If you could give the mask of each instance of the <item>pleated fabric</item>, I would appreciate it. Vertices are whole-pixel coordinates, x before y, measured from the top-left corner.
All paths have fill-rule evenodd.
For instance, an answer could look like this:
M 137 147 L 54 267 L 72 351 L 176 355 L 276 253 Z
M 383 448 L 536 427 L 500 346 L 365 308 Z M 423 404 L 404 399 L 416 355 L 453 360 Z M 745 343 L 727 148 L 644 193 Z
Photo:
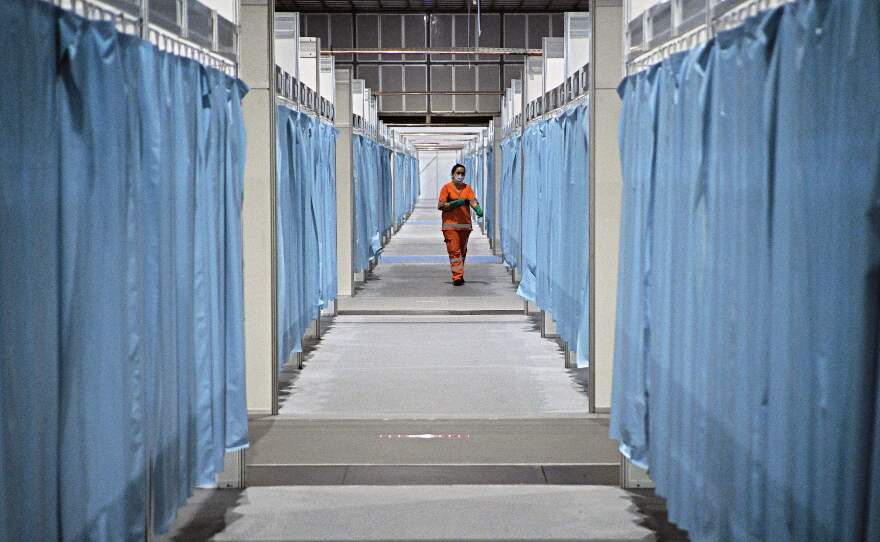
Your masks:
M 399 152 L 393 152 L 394 172 L 394 218 L 395 224 L 401 224 L 412 211 L 418 198 L 419 185 L 418 176 L 418 160 L 413 156 Z
M 353 164 L 354 204 L 355 223 L 354 272 L 361 272 L 367 269 L 370 261 L 381 253 L 385 237 L 394 224 L 412 211 L 419 196 L 418 161 L 415 157 L 407 155 L 400 163 L 403 169 L 399 170 L 393 164 L 392 157 L 395 153 L 390 149 L 370 138 L 360 134 L 353 134 L 352 139 Z M 398 186 L 398 190 L 402 190 L 402 186 L 408 186 L 405 198 L 396 201 L 402 206 L 396 209 L 394 197 L 396 182 L 405 183 Z
M 0 4 L 0 69 L 4 70 L 0 146 L 0 335 L 4 344 L 0 356 L 0 480 L 0 540 L 142 540 L 145 536 L 145 515 L 151 487 L 157 533 L 167 528 L 195 485 L 212 483 L 226 452 L 248 446 L 244 369 L 241 211 L 245 145 L 241 101 L 247 89 L 241 82 L 191 60 L 169 55 L 138 39 L 117 33 L 111 23 L 90 21 L 36 0 L 11 0 Z
M 471 186 L 484 211 L 484 217 L 479 220 L 485 234 L 491 238 L 494 225 L 493 213 L 494 209 L 494 158 L 492 148 L 469 154 L 462 159 L 462 163 L 466 168 L 465 182 Z
M 521 173 L 522 169 L 522 138 L 519 133 L 515 133 L 502 140 L 502 167 L 500 220 L 499 229 L 502 245 L 502 257 L 506 265 L 515 269 L 519 264 L 521 253 L 522 205 L 521 197 L 522 191 Z
M 588 366 L 589 330 L 589 102 L 584 98 L 550 117 L 537 120 L 527 126 L 522 137 L 513 134 L 502 142 L 502 163 L 500 229 L 504 261 L 508 266 L 518 268 L 522 276 L 517 292 L 520 297 L 534 303 L 553 317 L 561 338 L 576 351 L 578 368 Z
M 674 56 L 622 82 L 621 151 L 624 180 L 611 435 L 633 461 L 648 468 L 660 494 L 667 498 L 670 517 L 696 540 L 870 540 L 880 537 L 880 436 L 878 429 L 878 328 L 880 308 L 880 113 L 872 98 L 880 87 L 880 7 L 874 0 L 814 1 L 796 2 L 756 16 L 698 48 Z
M 310 114 L 294 110 L 284 105 L 276 105 L 276 205 L 277 325 L 279 372 L 294 353 L 302 351 L 302 339 L 309 324 L 317 318 L 321 310 L 336 298 L 337 290 L 336 257 L 336 190 L 335 153 L 337 133 L 335 127 Z

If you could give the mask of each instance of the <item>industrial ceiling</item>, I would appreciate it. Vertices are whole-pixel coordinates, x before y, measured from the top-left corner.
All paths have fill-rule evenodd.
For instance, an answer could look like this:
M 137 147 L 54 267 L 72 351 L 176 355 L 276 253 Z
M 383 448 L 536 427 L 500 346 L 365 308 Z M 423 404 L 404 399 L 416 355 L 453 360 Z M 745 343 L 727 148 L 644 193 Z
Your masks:
M 470 0 L 445 0 L 441 1 L 423 0 L 275 0 L 275 11 L 310 12 L 327 13 L 331 12 L 348 13 L 356 12 L 385 13 L 466 13 L 469 9 L 475 13 L 476 5 Z M 481 9 L 483 13 L 545 12 L 588 11 L 589 0 L 481 0 Z

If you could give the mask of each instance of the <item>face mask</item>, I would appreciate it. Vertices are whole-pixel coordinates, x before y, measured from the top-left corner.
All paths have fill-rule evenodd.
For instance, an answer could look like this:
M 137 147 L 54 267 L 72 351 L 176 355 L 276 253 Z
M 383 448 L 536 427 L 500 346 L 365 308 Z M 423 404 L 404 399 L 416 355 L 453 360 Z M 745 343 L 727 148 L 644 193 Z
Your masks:
M 460 174 L 456 174 L 454 177 L 454 180 L 460 183 L 464 181 L 464 176 Z

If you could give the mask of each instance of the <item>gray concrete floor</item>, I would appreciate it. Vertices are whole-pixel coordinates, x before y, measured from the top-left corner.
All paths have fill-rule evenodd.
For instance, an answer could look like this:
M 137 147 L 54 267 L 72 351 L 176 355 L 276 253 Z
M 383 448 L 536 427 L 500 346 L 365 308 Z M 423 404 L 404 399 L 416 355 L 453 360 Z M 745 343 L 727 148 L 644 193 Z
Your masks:
M 238 490 L 197 490 L 163 540 L 688 540 L 666 521 L 664 502 L 649 492 L 628 492 L 612 486 L 578 485 L 576 468 L 605 468 L 601 465 L 579 465 L 601 456 L 617 457 L 602 420 L 588 414 L 586 372 L 565 369 L 563 352 L 555 341 L 541 338 L 535 320 L 522 314 L 523 306 L 506 271 L 477 230 L 471 239 L 465 286 L 453 287 L 433 202 L 424 202 L 389 244 L 378 267 L 353 298 L 339 300 L 340 315 L 324 327 L 322 340 L 310 342 L 303 370 L 288 366 L 281 378 L 281 416 L 254 421 L 248 463 L 258 463 L 251 474 L 265 486 Z M 401 439 L 399 434 L 439 432 L 456 433 L 463 438 L 422 440 Z M 441 464 L 451 457 L 474 464 L 466 469 Z M 323 464 L 327 472 L 310 471 L 305 478 L 293 471 Z M 575 422 L 579 430 L 596 433 L 591 439 L 568 427 Z M 494 482 L 506 467 L 511 481 Z M 513 463 L 508 467 L 492 464 L 501 458 Z M 298 482 L 283 480 L 285 472 Z M 310 475 L 316 485 L 305 485 Z
M 367 282 L 358 288 L 354 297 L 339 300 L 340 314 L 412 311 L 446 311 L 515 312 L 523 310 L 523 301 L 517 297 L 510 275 L 497 257 L 492 254 L 487 237 L 475 227 L 468 244 L 468 259 L 465 266 L 466 285 L 459 287 L 453 287 L 446 250 L 441 231 L 440 215 L 433 202 L 421 202 L 403 228 L 392 239 L 384 250 L 379 263 Z
M 560 417 L 587 413 L 588 403 L 585 390 L 577 372 L 564 369 L 564 353 L 554 341 L 542 338 L 531 321 L 523 315 L 475 316 L 439 315 L 433 316 L 365 315 L 337 317 L 314 350 L 308 354 L 303 371 L 288 372 L 282 391 L 282 415 L 310 418 L 491 418 Z
M 200 491 L 181 512 L 181 518 L 199 517 L 201 522 L 181 521 L 162 540 L 274 541 L 281 540 L 604 540 L 610 541 L 665 540 L 673 541 L 686 540 L 686 535 L 674 529 L 657 527 L 664 519 L 653 506 L 658 499 L 646 493 L 638 494 L 611 487 L 585 486 L 480 486 L 366 486 L 276 487 L 250 488 L 244 491 L 228 490 Z
M 312 419 L 379 418 L 417 419 L 565 417 L 587 414 L 588 405 L 583 371 L 565 370 L 564 352 L 555 340 L 542 338 L 533 320 L 522 313 L 523 301 L 517 297 L 508 272 L 491 252 L 487 238 L 476 228 L 470 237 L 468 257 L 496 263 L 466 264 L 466 285 L 453 287 L 440 227 L 440 216 L 433 203 L 423 202 L 383 251 L 383 260 L 353 298 L 340 302 L 340 315 L 327 327 L 321 341 L 307 354 L 303 370 L 288 368 L 282 376 L 280 414 Z M 477 315 L 446 313 L 454 310 L 481 312 Z M 411 314 L 420 311 L 433 314 Z

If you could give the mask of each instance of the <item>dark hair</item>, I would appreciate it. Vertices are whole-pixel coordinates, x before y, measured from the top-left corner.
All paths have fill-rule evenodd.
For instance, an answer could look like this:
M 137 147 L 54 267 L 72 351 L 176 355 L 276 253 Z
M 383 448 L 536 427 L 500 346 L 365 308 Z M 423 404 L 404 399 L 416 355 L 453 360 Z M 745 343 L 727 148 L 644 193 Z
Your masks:
M 456 174 L 455 173 L 456 169 L 461 168 L 465 170 L 465 174 L 466 172 L 466 168 L 464 165 L 460 164 L 455 164 L 452 169 L 451 172 L 452 175 Z

